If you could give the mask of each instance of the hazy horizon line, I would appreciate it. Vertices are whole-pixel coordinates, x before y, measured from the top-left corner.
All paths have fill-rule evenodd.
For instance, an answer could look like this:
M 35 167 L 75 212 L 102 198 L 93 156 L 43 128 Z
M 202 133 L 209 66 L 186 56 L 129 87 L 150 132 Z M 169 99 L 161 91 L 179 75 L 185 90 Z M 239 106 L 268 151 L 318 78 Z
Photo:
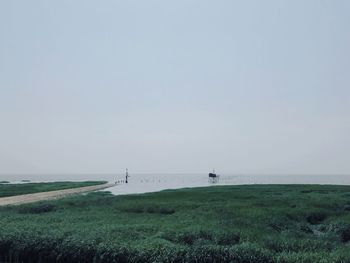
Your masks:
M 35 173 L 29 172 L 31 173 L 0 173 L 0 176 L 5 175 L 105 175 L 124 174 L 124 172 L 69 172 L 45 172 Z M 350 173 L 263 173 L 265 172 L 259 173 L 247 173 L 227 172 L 218 172 L 218 174 L 242 175 L 291 175 L 289 176 L 296 175 L 321 175 L 319 176 L 328 175 L 346 175 L 350 176 Z M 150 175 L 155 174 L 160 174 L 162 175 L 167 174 L 171 175 L 190 174 L 198 174 L 209 173 L 207 172 L 130 172 L 130 170 L 129 169 L 129 173 L 136 174 Z

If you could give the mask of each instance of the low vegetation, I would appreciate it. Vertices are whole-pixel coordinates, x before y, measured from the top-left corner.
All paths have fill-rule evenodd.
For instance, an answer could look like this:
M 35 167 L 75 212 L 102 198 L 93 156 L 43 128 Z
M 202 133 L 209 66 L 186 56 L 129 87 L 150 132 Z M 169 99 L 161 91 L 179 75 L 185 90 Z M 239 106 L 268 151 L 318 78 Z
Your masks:
M 18 206 L 0 208 L 0 262 L 165 262 L 203 262 L 276 263 L 305 262 L 341 263 L 350 262 L 350 186 L 290 185 L 247 185 L 245 186 L 222 186 L 203 188 L 172 190 L 140 195 L 114 196 L 106 192 L 98 192 L 51 201 Z
M 43 192 L 73 188 L 88 186 L 96 185 L 106 183 L 105 181 L 97 181 L 75 182 L 60 182 L 38 183 L 34 183 L 12 184 L 3 184 L 8 181 L 2 181 L 0 184 L 0 198 L 3 197 L 14 196 L 18 195 L 35 193 L 39 192 Z

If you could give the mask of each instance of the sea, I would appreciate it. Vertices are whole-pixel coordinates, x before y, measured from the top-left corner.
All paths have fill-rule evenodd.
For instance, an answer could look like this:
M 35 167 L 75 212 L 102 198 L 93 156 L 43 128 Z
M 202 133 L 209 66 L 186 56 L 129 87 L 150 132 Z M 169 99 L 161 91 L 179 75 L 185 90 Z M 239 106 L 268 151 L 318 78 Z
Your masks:
M 210 180 L 207 173 L 153 173 L 135 173 L 129 172 L 128 184 L 125 181 L 125 174 L 114 174 L 110 173 L 106 174 L 17 174 L 13 175 L 0 174 L 0 181 L 5 180 L 11 183 L 45 182 L 66 181 L 105 180 L 116 185 L 103 191 L 109 191 L 115 195 L 136 194 L 154 192 L 170 189 L 174 189 L 198 187 L 205 187 L 219 185 L 235 185 L 258 184 L 321 184 L 344 185 L 350 185 L 350 175 L 318 175 L 314 174 L 305 175 L 301 174 L 295 175 L 291 175 L 251 174 L 217 174 L 220 176 L 214 180 Z

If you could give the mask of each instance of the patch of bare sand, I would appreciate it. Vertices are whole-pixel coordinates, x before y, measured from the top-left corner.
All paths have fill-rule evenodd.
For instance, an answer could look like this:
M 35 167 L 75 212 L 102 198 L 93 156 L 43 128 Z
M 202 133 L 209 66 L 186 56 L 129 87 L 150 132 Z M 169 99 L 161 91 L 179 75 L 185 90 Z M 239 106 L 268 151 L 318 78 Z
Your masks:
M 109 184 L 106 184 L 90 186 L 83 187 L 52 191 L 21 195 L 16 196 L 6 197 L 0 198 L 0 206 L 11 205 L 17 205 L 36 202 L 40 201 L 49 200 L 53 200 L 65 197 L 69 195 L 77 194 L 82 193 L 105 189 L 114 186 L 114 184 L 113 184 L 107 183 Z

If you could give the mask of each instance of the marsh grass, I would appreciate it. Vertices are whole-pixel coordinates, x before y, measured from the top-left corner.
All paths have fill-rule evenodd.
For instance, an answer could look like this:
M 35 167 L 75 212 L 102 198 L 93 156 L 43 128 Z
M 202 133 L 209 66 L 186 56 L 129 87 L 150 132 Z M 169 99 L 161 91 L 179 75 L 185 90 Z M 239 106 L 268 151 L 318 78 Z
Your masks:
M 350 211 L 346 208 L 350 203 L 349 195 L 350 187 L 345 186 L 293 185 L 248 185 L 244 186 L 222 186 L 203 188 L 172 190 L 139 195 L 114 196 L 105 191 L 80 196 L 68 197 L 60 200 L 13 207 L 0 208 L 0 261 L 9 262 L 238 262 L 242 263 L 259 262 L 326 262 L 350 262 Z

